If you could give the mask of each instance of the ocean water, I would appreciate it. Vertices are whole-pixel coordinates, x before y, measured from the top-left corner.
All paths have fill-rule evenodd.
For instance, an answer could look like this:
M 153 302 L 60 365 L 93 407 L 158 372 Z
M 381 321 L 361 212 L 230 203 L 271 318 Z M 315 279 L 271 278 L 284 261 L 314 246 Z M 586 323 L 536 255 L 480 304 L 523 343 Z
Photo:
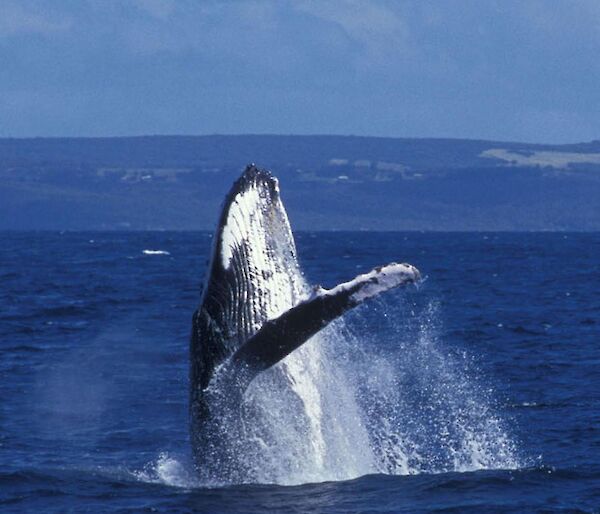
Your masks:
M 307 281 L 329 287 L 387 261 L 411 262 L 427 277 L 419 288 L 390 292 L 349 314 L 309 344 L 289 367 L 296 375 L 301 401 L 293 401 L 294 391 L 278 391 L 278 381 L 266 374 L 246 395 L 271 438 L 245 450 L 253 466 L 253 479 L 243 484 L 202 484 L 191 465 L 187 419 L 188 338 L 211 243 L 209 233 L 0 233 L 0 511 L 86 512 L 90 511 L 277 512 L 600 512 L 600 234 L 418 233 L 297 233 L 298 252 Z

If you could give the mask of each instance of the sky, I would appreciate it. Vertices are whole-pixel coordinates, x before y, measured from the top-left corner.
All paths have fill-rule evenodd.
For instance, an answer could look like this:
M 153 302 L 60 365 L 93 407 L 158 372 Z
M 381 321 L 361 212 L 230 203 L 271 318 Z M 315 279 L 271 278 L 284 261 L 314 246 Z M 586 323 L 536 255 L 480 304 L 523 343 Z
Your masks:
M 67 136 L 112 136 L 161 134 L 330 134 L 405 137 L 442 137 L 559 143 L 600 140 L 600 3 L 596 0 L 440 0 L 436 1 L 366 0 L 0 0 L 0 137 Z

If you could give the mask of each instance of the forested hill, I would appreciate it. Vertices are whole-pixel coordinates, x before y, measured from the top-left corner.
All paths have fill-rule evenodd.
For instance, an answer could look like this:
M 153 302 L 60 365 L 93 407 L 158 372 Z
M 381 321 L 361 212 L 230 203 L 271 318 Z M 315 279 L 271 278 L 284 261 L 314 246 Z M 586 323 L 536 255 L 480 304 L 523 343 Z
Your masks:
M 115 138 L 62 138 L 0 139 L 0 229 L 94 230 L 99 229 L 213 229 L 223 195 L 248 162 L 268 168 L 280 178 L 283 197 L 295 229 L 331 230 L 600 230 L 600 141 L 568 145 L 546 145 L 450 139 L 405 139 L 341 136 L 246 136 L 158 136 Z

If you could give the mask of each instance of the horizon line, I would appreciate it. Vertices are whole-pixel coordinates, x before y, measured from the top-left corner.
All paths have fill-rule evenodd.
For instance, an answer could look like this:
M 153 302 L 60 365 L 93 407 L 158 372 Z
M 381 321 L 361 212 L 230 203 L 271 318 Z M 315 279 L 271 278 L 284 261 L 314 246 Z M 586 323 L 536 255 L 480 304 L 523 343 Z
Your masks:
M 417 140 L 430 141 L 463 141 L 483 143 L 506 144 L 515 144 L 531 146 L 571 146 L 575 145 L 600 143 L 600 139 L 593 139 L 588 141 L 566 142 L 558 143 L 538 142 L 460 137 L 416 136 L 393 136 L 316 133 L 312 134 L 274 133 L 233 133 L 229 134 L 223 133 L 197 134 L 150 134 L 122 135 L 107 135 L 95 136 L 83 135 L 43 136 L 0 136 L 0 141 L 5 140 L 15 141 L 48 140 L 80 139 L 87 140 L 116 139 L 139 139 L 162 138 L 216 138 L 220 137 L 227 138 L 259 137 L 292 138 L 335 138 L 394 140 L 413 141 Z

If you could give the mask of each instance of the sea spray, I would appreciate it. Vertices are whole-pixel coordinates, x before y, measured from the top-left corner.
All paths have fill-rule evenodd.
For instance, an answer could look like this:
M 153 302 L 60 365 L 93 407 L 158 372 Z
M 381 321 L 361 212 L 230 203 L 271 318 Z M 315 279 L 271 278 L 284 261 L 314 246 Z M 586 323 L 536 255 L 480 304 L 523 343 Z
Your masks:
M 491 390 L 479 376 L 477 366 L 467 353 L 447 348 L 440 337 L 442 327 L 437 303 L 429 303 L 418 313 L 413 312 L 405 307 L 394 315 L 390 305 L 379 302 L 369 310 L 358 313 L 363 319 L 360 339 L 355 336 L 355 342 L 368 354 L 363 361 L 368 364 L 358 366 L 358 374 L 365 378 L 361 383 L 365 384 L 358 393 L 358 402 L 368 414 L 372 446 L 382 472 L 394 474 L 415 473 L 435 473 L 453 471 L 472 471 L 480 469 L 513 469 L 521 466 L 516 445 L 511 438 L 508 423 L 500 416 Z M 368 324 L 378 327 L 376 331 L 365 329 Z
M 239 413 L 220 424 L 219 442 L 226 445 L 221 456 L 213 454 L 210 458 L 223 460 L 222 466 L 236 466 L 232 482 L 295 484 L 350 479 L 370 473 L 400 474 L 431 473 L 520 467 L 518 453 L 505 422 L 495 410 L 492 394 L 479 384 L 476 373 L 468 367 L 468 355 L 447 351 L 440 339 L 440 318 L 436 304 L 426 305 L 421 312 L 393 293 L 387 299 L 366 305 L 349 316 L 349 321 L 339 320 L 317 335 L 277 366 L 258 376 L 245 393 Z M 293 280 L 298 294 L 308 289 L 300 276 Z

